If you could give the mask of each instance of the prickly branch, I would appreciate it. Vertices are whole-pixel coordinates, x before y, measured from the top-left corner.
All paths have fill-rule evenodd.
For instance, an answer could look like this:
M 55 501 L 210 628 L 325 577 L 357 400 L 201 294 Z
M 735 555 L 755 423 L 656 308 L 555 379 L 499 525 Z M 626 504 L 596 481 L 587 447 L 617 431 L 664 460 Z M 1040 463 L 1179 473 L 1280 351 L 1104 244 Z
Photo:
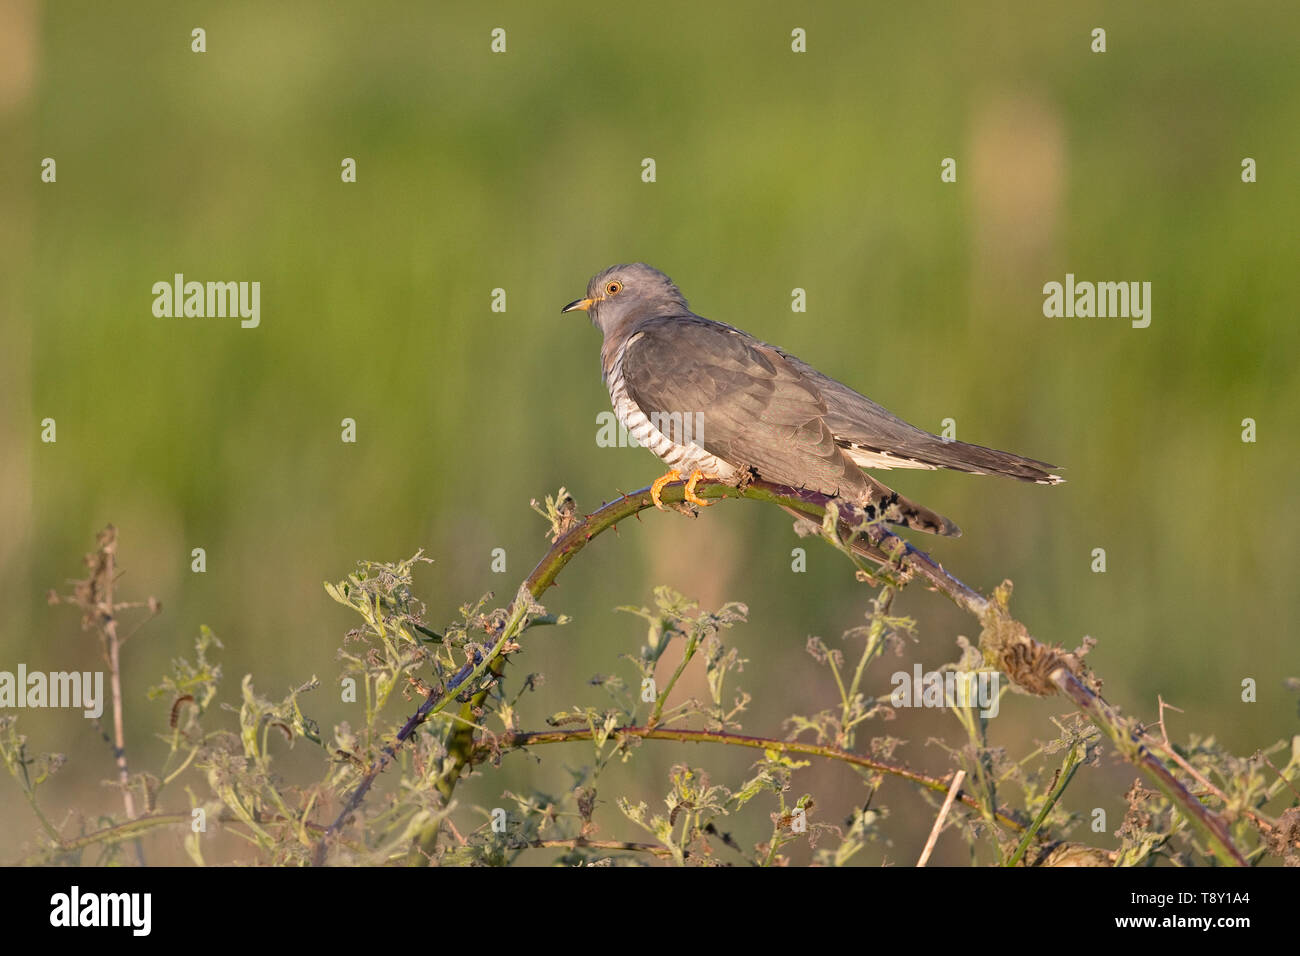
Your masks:
M 1035 695 L 1063 694 L 1109 737 L 1124 758 L 1142 770 L 1204 836 L 1220 861 L 1232 865 L 1247 865 L 1221 818 L 1198 800 L 1145 744 L 1136 721 L 1124 718 L 1096 692 L 1096 685 L 1076 656 L 1037 640 L 1009 611 L 1010 582 L 1006 582 L 989 598 L 960 581 L 925 553 L 890 531 L 883 522 L 849 503 L 820 493 L 754 480 L 739 488 L 723 483 L 698 484 L 694 493 L 706 499 L 742 498 L 775 504 L 820 525 L 824 536 L 851 559 L 865 578 L 881 578 L 898 587 L 917 580 L 940 592 L 981 623 L 980 647 L 988 663 L 996 665 L 1020 688 Z M 474 731 L 495 679 L 505 671 L 507 651 L 525 626 L 533 604 L 555 581 L 561 570 L 597 536 L 652 506 L 649 487 L 623 496 L 582 518 L 565 495 L 548 510 L 554 533 L 551 547 L 523 583 L 488 653 L 470 662 L 448 687 L 434 689 L 399 733 L 393 745 L 369 768 L 345 809 L 321 840 L 321 858 L 328 838 L 337 833 L 396 751 L 420 723 L 459 700 L 460 707 L 445 737 L 447 760 L 436 786 L 445 804 L 450 802 L 459 777 L 476 752 Z M 432 821 L 412 848 L 413 863 L 429 856 L 437 839 L 438 821 Z M 662 489 L 662 502 L 676 506 L 684 502 L 684 482 L 675 482 Z

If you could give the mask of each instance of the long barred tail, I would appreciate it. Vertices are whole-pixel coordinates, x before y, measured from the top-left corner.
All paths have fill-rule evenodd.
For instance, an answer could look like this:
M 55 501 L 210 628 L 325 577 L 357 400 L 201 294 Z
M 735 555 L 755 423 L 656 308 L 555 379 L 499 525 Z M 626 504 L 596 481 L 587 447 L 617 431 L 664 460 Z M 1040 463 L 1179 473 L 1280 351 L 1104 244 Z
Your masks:
M 978 474 L 997 475 L 1042 484 L 1059 484 L 1066 480 L 1062 477 L 1051 472 L 1056 466 L 1040 461 L 1011 453 L 959 441 L 944 442 L 940 441 L 930 455 L 931 461 L 943 467 Z
M 1063 483 L 1066 479 L 1053 473 L 1054 465 L 1015 454 L 955 440 L 949 441 L 924 433 L 923 438 L 908 442 L 890 450 L 875 449 L 863 443 L 840 439 L 838 443 L 855 463 L 864 468 L 918 468 L 927 469 L 946 468 L 973 474 L 1002 476 L 1047 485 Z
M 961 529 L 947 517 L 914 502 L 875 480 L 871 475 L 863 473 L 871 489 L 871 495 L 867 500 L 859 503 L 866 511 L 868 519 L 873 519 L 880 513 L 890 523 L 926 533 L 957 537 L 961 535 Z

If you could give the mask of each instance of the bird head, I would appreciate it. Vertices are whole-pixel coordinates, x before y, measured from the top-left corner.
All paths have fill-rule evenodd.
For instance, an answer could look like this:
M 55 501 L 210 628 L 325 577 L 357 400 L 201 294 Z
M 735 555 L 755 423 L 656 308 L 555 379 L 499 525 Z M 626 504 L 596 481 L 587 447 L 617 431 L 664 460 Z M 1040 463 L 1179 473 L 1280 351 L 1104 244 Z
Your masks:
M 594 276 L 588 284 L 586 297 L 570 303 L 561 310 L 566 313 L 579 310 L 587 312 L 594 325 L 606 334 L 630 321 L 658 315 L 690 314 L 688 304 L 672 280 L 663 273 L 643 262 L 613 266 Z

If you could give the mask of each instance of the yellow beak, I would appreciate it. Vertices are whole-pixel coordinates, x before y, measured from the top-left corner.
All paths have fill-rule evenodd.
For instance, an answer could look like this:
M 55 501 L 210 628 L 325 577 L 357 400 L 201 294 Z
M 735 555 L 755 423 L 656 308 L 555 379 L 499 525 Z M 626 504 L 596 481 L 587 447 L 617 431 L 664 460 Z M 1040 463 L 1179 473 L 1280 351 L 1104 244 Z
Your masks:
M 588 311 L 595 301 L 590 298 L 584 298 L 570 303 L 562 308 L 561 312 L 566 313 L 577 310 Z

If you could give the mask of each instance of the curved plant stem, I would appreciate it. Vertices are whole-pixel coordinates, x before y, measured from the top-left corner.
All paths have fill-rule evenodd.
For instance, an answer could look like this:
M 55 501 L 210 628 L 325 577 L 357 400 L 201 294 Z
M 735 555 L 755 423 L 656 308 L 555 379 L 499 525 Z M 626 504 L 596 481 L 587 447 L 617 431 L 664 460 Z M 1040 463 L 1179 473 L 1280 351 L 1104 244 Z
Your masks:
M 1086 683 L 1082 666 L 1073 656 L 1036 640 L 1008 611 L 1010 584 L 1005 582 L 990 599 L 953 576 L 927 554 L 903 540 L 860 508 L 821 493 L 755 480 L 740 488 L 718 482 L 696 485 L 695 494 L 707 499 L 742 498 L 775 504 L 822 524 L 829 510 L 835 516 L 835 545 L 884 554 L 900 585 L 918 578 L 979 620 L 984 628 L 979 642 L 986 658 L 997 664 L 1018 687 L 1038 695 L 1063 694 L 1108 735 L 1124 758 L 1141 769 L 1184 814 L 1204 837 L 1219 860 L 1230 865 L 1247 865 L 1221 818 L 1202 804 L 1140 740 L 1135 722 L 1124 719 Z M 561 570 L 598 535 L 653 505 L 647 487 L 612 501 L 558 534 L 549 550 L 525 580 L 492 652 L 477 662 L 458 685 L 477 687 L 462 705 L 446 736 L 447 761 L 435 785 L 447 808 L 460 776 L 475 754 L 474 729 L 493 682 L 482 677 L 500 677 L 506 665 L 505 644 L 522 629 L 527 613 L 523 598 L 538 599 L 555 581 Z M 317 861 L 323 863 L 329 839 L 337 834 L 396 751 L 420 723 L 448 706 L 459 692 L 452 688 L 434 690 L 364 777 L 336 822 L 328 828 L 318 847 Z M 411 848 L 410 862 L 429 861 L 438 837 L 439 820 L 428 822 Z M 666 505 L 684 501 L 684 482 L 665 485 L 660 497 Z
M 1068 753 L 1055 781 L 1054 785 L 1044 799 L 1042 807 L 1011 856 L 1004 865 L 1010 868 L 1019 865 L 1032 839 L 1037 833 L 1073 778 L 1081 762 L 1080 747 L 1076 743 Z
M 935 792 L 945 793 L 950 790 L 954 776 L 941 778 L 911 770 L 905 767 L 829 746 L 811 743 L 703 730 L 639 726 L 621 726 L 610 731 L 607 736 L 670 740 L 681 742 L 722 744 L 827 758 L 910 781 Z M 498 741 L 502 747 L 523 747 L 541 744 L 592 740 L 594 735 L 590 729 L 580 729 L 515 733 L 503 735 Z M 1006 813 L 999 811 L 995 818 L 998 823 L 1017 832 L 1025 832 L 1025 825 Z M 975 797 L 960 791 L 955 798 L 976 810 L 981 807 Z

